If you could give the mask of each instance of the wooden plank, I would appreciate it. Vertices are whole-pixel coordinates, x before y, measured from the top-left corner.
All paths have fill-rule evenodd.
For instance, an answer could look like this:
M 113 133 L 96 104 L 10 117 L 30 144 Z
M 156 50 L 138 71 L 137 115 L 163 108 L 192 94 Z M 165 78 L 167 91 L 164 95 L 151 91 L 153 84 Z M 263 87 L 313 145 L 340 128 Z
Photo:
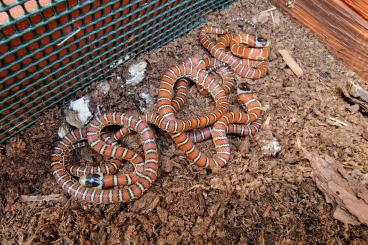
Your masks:
M 343 0 L 349 7 L 355 11 L 361 16 L 365 19 L 368 20 L 368 0 Z
M 324 42 L 332 49 L 336 56 L 342 59 L 355 71 L 364 79 L 368 79 L 368 20 L 361 16 L 357 10 L 350 7 L 356 5 L 358 10 L 363 10 L 368 7 L 368 0 L 361 1 L 359 5 L 348 4 L 342 0 L 299 0 L 295 2 L 295 8 L 287 8 L 284 0 L 273 0 L 276 6 L 291 14 L 292 16 L 315 32 L 320 38 Z

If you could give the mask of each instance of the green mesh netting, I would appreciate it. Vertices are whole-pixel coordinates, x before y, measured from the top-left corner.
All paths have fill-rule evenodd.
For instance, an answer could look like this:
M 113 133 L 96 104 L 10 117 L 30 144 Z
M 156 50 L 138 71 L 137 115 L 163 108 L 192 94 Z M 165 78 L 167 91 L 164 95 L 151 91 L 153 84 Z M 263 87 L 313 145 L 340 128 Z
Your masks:
M 124 62 L 140 53 L 159 47 L 186 33 L 200 24 L 206 14 L 213 10 L 225 7 L 233 0 L 205 0 L 193 1 L 189 0 L 135 1 L 123 0 L 101 1 L 54 1 L 50 0 L 20 1 L 0 0 L 0 109 L 0 142 L 3 142 L 35 122 L 42 111 L 53 106 L 91 83 L 105 78 L 117 63 Z

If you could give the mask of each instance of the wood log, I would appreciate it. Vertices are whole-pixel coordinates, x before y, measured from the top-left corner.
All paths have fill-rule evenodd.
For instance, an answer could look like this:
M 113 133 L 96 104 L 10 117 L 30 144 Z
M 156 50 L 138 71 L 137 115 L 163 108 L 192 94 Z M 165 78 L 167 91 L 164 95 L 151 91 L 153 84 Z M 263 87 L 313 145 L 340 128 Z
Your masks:
M 283 0 L 273 0 L 276 6 L 289 13 L 300 22 L 308 27 L 318 35 L 322 41 L 326 43 L 328 47 L 332 49 L 336 56 L 342 59 L 355 71 L 364 79 L 368 79 L 368 21 L 367 17 L 368 13 L 368 0 L 355 1 L 343 0 L 296 0 L 293 8 L 288 8 Z

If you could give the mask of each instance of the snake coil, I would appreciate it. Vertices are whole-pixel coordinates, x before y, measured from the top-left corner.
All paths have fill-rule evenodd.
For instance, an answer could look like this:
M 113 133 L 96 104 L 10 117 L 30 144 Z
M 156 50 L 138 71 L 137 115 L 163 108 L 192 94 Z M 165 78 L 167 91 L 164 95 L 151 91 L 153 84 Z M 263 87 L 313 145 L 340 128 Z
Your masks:
M 185 153 L 188 159 L 200 167 L 212 169 L 224 166 L 230 160 L 231 152 L 228 134 L 253 137 L 259 130 L 261 126 L 263 109 L 254 91 L 249 88 L 245 83 L 236 83 L 235 73 L 244 78 L 256 79 L 264 77 L 267 73 L 268 66 L 266 61 L 270 51 L 269 42 L 263 38 L 242 33 L 238 34 L 230 34 L 221 28 L 205 27 L 200 31 L 199 40 L 214 58 L 201 58 L 194 56 L 167 70 L 161 79 L 156 107 L 157 113 L 149 113 L 139 116 L 128 115 L 118 112 L 110 112 L 95 115 L 94 119 L 83 129 L 73 130 L 57 143 L 51 155 L 51 171 L 58 183 L 68 194 L 80 200 L 97 203 L 105 203 L 128 202 L 138 198 L 149 189 L 157 178 L 159 157 L 155 136 L 148 124 L 153 124 L 170 135 L 178 148 Z M 184 120 L 177 119 L 176 115 L 183 107 L 187 100 L 190 83 L 194 83 L 203 97 L 208 95 L 215 101 L 215 109 L 209 114 Z M 108 163 L 98 167 L 73 165 L 65 161 L 65 156 L 75 149 L 87 146 L 106 158 Z M 123 138 L 129 135 L 133 130 L 138 134 L 143 148 L 144 157 L 118 143 Z M 240 112 L 229 112 L 228 96 L 235 86 L 239 103 L 244 111 Z M 211 157 L 201 152 L 195 144 L 211 139 L 215 146 L 216 155 Z M 120 171 L 123 161 L 128 161 L 135 167 L 131 173 L 124 173 Z M 121 128 L 111 135 L 104 132 L 105 128 L 113 125 Z M 217 41 L 210 39 L 209 34 L 219 35 Z

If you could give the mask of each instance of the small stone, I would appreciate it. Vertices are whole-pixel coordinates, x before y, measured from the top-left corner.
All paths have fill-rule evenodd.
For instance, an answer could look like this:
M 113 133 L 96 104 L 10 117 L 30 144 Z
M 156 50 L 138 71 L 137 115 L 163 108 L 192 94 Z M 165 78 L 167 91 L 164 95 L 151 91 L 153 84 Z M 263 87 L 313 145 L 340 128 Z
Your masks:
M 350 108 L 349 108 L 353 113 L 357 113 L 360 109 L 360 106 L 357 104 L 353 104 L 355 105 L 350 106 Z
M 108 81 L 103 81 L 99 83 L 97 89 L 100 91 L 98 92 L 103 92 L 101 93 L 105 95 L 109 92 L 110 88 L 110 85 Z
M 84 96 L 79 99 L 70 102 L 69 107 L 65 109 L 66 121 L 71 125 L 78 128 L 81 128 L 89 122 L 92 117 L 92 114 L 90 108 L 90 99 L 88 96 Z
M 128 79 L 126 79 L 126 84 L 129 85 L 133 85 L 133 86 L 137 85 L 141 82 L 142 82 L 145 76 L 145 72 L 147 67 L 147 62 L 145 61 L 141 61 L 143 62 L 136 63 L 130 66 L 129 68 L 130 78 Z
M 281 150 L 281 146 L 279 142 L 276 138 L 273 137 L 272 140 L 262 146 L 262 150 L 265 155 L 270 156 L 276 157 Z

